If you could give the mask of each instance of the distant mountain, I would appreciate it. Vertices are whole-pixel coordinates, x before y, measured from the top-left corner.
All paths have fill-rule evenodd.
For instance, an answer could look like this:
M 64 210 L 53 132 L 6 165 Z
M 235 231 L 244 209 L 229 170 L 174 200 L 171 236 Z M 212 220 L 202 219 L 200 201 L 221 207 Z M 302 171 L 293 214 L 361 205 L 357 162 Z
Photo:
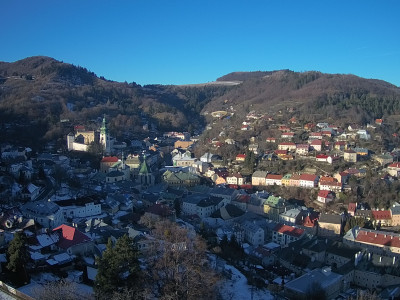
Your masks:
M 353 75 L 333 74 L 326 74 L 314 71 L 300 73 L 286 70 L 267 72 L 234 72 L 217 79 L 220 80 L 243 81 L 222 96 L 209 102 L 204 109 L 209 111 L 225 109 L 232 107 L 239 112 L 253 110 L 273 113 L 279 111 L 284 111 L 290 108 L 296 111 L 301 118 L 312 120 L 312 115 L 317 114 L 319 119 L 332 119 L 336 121 L 349 121 L 361 123 L 369 121 L 373 118 L 379 118 L 395 114 L 400 114 L 400 88 L 384 81 L 372 79 L 365 79 Z

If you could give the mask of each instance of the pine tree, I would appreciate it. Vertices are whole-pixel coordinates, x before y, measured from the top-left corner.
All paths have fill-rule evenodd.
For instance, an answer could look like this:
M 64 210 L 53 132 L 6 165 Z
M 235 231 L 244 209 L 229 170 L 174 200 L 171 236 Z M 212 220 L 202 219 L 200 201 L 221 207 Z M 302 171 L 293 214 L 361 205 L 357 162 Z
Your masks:
M 110 238 L 106 249 L 103 253 L 102 257 L 98 262 L 98 272 L 95 281 L 95 285 L 94 287 L 96 295 L 100 299 L 109 297 L 116 292 L 123 290 L 125 288 L 134 289 L 138 287 L 140 274 L 140 269 L 138 259 L 138 251 L 136 250 L 132 241 L 126 234 L 123 237 L 119 238 L 114 247 Z
M 24 282 L 28 280 L 27 274 L 25 269 L 25 265 L 28 260 L 28 254 L 27 249 L 25 243 L 25 235 L 21 232 L 17 232 L 14 236 L 13 240 L 11 241 L 7 250 L 7 254 L 8 262 L 6 268 L 13 273 L 14 273 L 16 281 Z

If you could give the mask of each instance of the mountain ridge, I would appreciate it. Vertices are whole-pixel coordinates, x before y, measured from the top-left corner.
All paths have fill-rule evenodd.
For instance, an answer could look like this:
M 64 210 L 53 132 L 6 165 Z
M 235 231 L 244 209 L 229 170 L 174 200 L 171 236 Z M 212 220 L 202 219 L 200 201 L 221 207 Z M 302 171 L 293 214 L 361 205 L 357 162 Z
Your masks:
M 296 72 L 287 69 L 271 71 L 241 72 L 233 72 L 220 77 L 215 82 L 190 85 L 148 85 L 142 86 L 135 83 L 124 83 L 108 80 L 82 67 L 62 62 L 50 57 L 40 56 L 33 56 L 14 62 L 0 62 L 0 116 L 3 124 L 17 120 L 23 124 L 40 123 L 44 127 L 33 134 L 42 135 L 41 139 L 49 140 L 66 133 L 59 124 L 60 120 L 68 120 L 72 123 L 80 123 L 97 118 L 101 115 L 108 114 L 112 120 L 110 125 L 113 132 L 141 132 L 141 114 L 146 114 L 159 129 L 190 130 L 198 129 L 206 124 L 202 116 L 205 111 L 226 110 L 232 109 L 239 114 L 251 110 L 273 113 L 291 108 L 292 114 L 305 121 L 312 119 L 312 114 L 319 114 L 322 119 L 334 119 L 338 121 L 364 123 L 373 119 L 400 113 L 400 88 L 383 80 L 362 78 L 354 75 L 344 74 L 329 74 L 316 71 Z

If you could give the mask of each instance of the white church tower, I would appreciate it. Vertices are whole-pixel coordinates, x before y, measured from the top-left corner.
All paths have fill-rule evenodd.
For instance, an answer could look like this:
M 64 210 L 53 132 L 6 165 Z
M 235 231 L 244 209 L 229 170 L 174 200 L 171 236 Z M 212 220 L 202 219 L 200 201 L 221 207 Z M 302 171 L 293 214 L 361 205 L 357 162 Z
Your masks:
M 99 141 L 101 145 L 103 145 L 105 152 L 105 153 L 109 154 L 111 151 L 111 140 L 108 132 L 106 120 L 104 115 L 101 128 L 100 129 L 100 139 Z

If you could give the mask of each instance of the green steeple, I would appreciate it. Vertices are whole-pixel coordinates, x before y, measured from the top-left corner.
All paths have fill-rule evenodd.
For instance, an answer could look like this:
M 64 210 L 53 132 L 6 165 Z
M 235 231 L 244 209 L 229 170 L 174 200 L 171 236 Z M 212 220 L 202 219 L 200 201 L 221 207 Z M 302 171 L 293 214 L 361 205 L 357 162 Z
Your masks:
M 101 134 L 106 134 L 108 132 L 107 127 L 106 119 L 105 118 L 105 114 L 103 117 L 102 125 L 100 129 Z
M 146 161 L 146 157 L 144 154 L 143 159 L 143 161 L 140 168 L 139 173 L 140 174 L 149 174 L 148 167 Z

